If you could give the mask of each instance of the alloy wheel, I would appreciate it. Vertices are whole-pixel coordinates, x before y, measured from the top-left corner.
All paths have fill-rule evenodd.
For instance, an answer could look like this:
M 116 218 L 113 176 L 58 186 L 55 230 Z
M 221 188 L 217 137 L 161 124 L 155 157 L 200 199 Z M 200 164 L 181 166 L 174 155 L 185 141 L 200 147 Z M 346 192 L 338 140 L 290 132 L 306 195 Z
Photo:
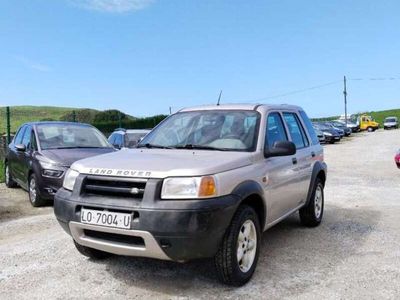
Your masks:
M 9 185 L 10 181 L 10 177 L 8 164 L 7 166 L 6 164 L 5 171 L 5 180 L 7 185 Z
M 35 202 L 37 197 L 36 182 L 34 178 L 32 177 L 30 181 L 29 188 L 30 199 L 33 204 Z
M 320 217 L 322 212 L 323 200 L 323 194 L 322 187 L 319 185 L 318 185 L 315 192 L 314 202 L 315 216 L 318 220 Z
M 257 234 L 255 226 L 252 220 L 248 220 L 243 223 L 240 229 L 238 236 L 237 245 L 237 259 L 239 266 L 240 270 L 245 273 L 250 270 L 254 262 L 256 254 L 257 246 Z

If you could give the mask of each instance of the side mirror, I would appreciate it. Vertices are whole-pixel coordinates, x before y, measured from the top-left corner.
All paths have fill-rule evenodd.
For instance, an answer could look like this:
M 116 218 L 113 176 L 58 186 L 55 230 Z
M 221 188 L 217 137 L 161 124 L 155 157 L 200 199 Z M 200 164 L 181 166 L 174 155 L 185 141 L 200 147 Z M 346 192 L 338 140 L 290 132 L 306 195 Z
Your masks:
M 19 152 L 25 152 L 26 150 L 26 146 L 23 144 L 19 144 L 15 145 L 16 150 Z
M 289 141 L 276 141 L 272 147 L 270 148 L 265 148 L 264 150 L 264 154 L 265 158 L 271 157 L 282 156 L 290 156 L 296 154 L 296 147 L 294 143 Z

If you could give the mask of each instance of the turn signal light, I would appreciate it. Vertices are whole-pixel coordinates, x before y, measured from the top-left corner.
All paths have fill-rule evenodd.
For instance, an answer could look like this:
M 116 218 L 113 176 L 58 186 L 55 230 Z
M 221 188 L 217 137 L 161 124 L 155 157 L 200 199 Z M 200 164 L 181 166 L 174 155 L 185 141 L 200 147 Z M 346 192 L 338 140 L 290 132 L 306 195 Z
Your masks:
M 207 197 L 216 195 L 216 186 L 214 178 L 211 176 L 206 176 L 201 178 L 200 186 L 199 188 L 199 192 L 198 196 L 201 197 Z

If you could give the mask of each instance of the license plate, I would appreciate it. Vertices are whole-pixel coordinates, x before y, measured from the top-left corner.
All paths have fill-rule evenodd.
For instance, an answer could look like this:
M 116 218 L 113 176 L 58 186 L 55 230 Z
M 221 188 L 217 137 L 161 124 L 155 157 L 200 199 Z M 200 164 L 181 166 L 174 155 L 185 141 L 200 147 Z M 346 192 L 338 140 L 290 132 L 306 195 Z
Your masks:
M 126 229 L 130 229 L 131 225 L 132 216 L 131 214 L 123 213 L 112 212 L 87 209 L 82 208 L 81 213 L 81 222 L 83 223 L 102 226 L 120 228 Z

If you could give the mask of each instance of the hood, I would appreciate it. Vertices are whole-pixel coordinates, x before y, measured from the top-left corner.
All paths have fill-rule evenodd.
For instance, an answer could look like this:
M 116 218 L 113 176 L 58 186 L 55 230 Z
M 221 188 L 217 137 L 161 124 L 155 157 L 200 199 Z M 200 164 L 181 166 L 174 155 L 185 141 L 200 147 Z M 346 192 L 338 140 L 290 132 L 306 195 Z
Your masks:
M 339 135 L 338 131 L 334 129 L 323 129 L 325 130 L 321 130 L 325 133 L 329 133 L 333 135 L 334 136 L 335 136 Z
M 80 148 L 64 149 L 60 149 L 42 150 L 41 155 L 51 162 L 68 167 L 72 165 L 75 161 L 90 157 L 91 157 L 107 153 L 114 152 L 116 149 L 109 147 L 111 148 Z
M 72 169 L 76 170 L 84 174 L 91 174 L 109 176 L 132 177 L 159 178 L 164 178 L 174 176 L 198 176 L 215 174 L 242 167 L 252 164 L 253 153 L 244 152 L 212 151 L 200 150 L 168 149 L 128 149 L 130 150 L 120 151 L 104 155 L 100 158 L 94 157 L 79 161 L 73 164 Z

